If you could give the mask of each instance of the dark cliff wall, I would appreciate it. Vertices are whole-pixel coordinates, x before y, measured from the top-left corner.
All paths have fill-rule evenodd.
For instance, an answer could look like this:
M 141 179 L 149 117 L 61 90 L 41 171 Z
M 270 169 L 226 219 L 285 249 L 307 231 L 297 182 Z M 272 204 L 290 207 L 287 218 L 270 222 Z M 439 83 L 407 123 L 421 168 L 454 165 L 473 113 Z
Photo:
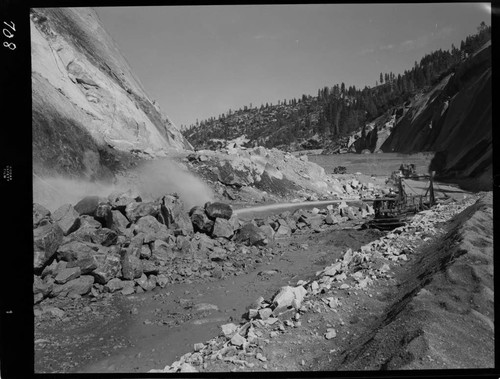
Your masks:
M 382 146 L 383 152 L 393 152 L 410 153 L 424 151 L 433 151 L 438 153 L 431 164 L 430 170 L 435 170 L 438 179 L 460 182 L 475 180 L 475 189 L 492 189 L 492 103 L 491 70 L 491 45 L 487 44 L 483 49 L 457 67 L 455 73 L 445 79 L 428 94 L 412 102 L 412 106 L 396 125 L 391 134 Z

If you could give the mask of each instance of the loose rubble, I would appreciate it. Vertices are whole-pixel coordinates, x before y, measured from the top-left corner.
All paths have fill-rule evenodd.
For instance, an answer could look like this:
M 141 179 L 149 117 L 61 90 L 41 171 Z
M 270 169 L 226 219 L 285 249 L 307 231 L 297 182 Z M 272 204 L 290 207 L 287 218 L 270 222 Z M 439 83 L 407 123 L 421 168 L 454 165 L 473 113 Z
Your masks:
M 391 266 L 399 261 L 409 260 L 416 248 L 442 232 L 440 225 L 475 202 L 475 196 L 460 202 L 450 202 L 419 213 L 406 225 L 394 230 L 383 237 L 363 246 L 358 250 L 347 249 L 340 259 L 318 272 L 314 280 L 299 280 L 296 287 L 288 286 L 283 287 L 269 300 L 259 298 L 249 310 L 246 316 L 248 321 L 238 325 L 233 323 L 221 325 L 221 335 L 204 343 L 197 343 L 195 352 L 186 353 L 177 361 L 160 369 L 149 370 L 152 372 L 181 372 L 182 365 L 187 364 L 199 371 L 204 371 L 211 362 L 221 361 L 231 363 L 235 366 L 233 371 L 250 369 L 258 366 L 265 370 L 263 363 L 269 361 L 257 349 L 288 330 L 301 327 L 300 316 L 310 311 L 321 312 L 335 311 L 342 305 L 335 293 L 344 290 L 363 291 L 377 280 L 390 276 Z M 336 338 L 345 324 L 341 319 L 337 325 L 328 325 L 322 337 L 328 340 Z

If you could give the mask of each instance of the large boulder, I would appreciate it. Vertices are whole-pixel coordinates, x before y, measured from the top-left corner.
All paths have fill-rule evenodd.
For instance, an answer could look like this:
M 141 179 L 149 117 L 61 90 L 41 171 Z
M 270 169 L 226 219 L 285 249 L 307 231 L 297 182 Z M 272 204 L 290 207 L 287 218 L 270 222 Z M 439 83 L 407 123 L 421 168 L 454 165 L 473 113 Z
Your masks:
M 98 206 L 102 199 L 98 196 L 86 196 L 75 205 L 74 208 L 80 215 L 86 215 L 93 216 Z
M 228 220 L 223 218 L 217 218 L 214 223 L 212 234 L 213 237 L 221 237 L 228 238 L 228 239 L 233 236 L 234 232 L 233 224 Z
M 36 203 L 33 203 L 33 228 L 39 227 L 43 219 L 46 223 L 46 221 L 50 220 L 50 211 L 41 205 Z
M 63 239 L 63 232 L 58 224 L 46 224 L 35 229 L 33 233 L 34 235 L 34 267 L 35 271 L 42 270 L 44 266 L 48 263 L 56 252 Z
M 57 255 L 59 260 L 61 260 L 69 262 L 78 260 L 86 258 L 92 255 L 95 251 L 91 246 L 91 244 L 87 244 L 79 241 L 72 241 L 62 244 L 57 250 Z
M 88 293 L 92 287 L 94 281 L 94 277 L 89 275 L 83 275 L 75 279 L 71 280 L 64 284 L 60 285 L 55 284 L 50 295 L 50 296 L 55 297 L 60 297 L 76 295 L 84 295 Z
M 98 229 L 102 227 L 102 224 L 98 221 L 94 219 L 94 217 L 87 215 L 82 215 L 79 217 L 80 221 L 80 227 L 78 228 L 84 228 L 88 227 L 91 228 Z
M 142 261 L 143 269 L 143 273 L 148 275 L 152 274 L 156 275 L 158 274 L 160 270 L 160 266 L 158 266 L 155 262 L 146 259 Z
M 97 207 L 94 213 L 94 218 L 99 221 L 102 225 L 109 228 L 111 227 L 113 222 L 112 213 L 112 206 L 108 203 L 100 202 Z
M 60 271 L 55 278 L 55 283 L 58 284 L 64 284 L 68 282 L 81 276 L 81 269 L 78 267 L 74 267 L 70 268 L 67 268 L 63 270 Z
M 193 226 L 189 216 L 185 211 L 183 202 L 176 193 L 162 196 L 160 203 L 160 218 L 167 228 L 174 230 L 175 235 L 181 234 L 185 235 L 193 233 Z
M 204 209 L 199 206 L 195 206 L 190 210 L 189 214 L 194 230 L 194 232 L 198 232 L 207 234 L 211 234 L 214 226 L 214 222 L 208 218 Z
M 136 222 L 140 218 L 148 215 L 157 216 L 159 212 L 160 207 L 158 203 L 154 202 L 132 202 L 127 205 L 125 209 L 125 213 L 127 218 L 132 222 Z
M 152 254 L 152 258 L 163 262 L 170 261 L 175 255 L 175 254 L 173 250 L 173 246 L 161 240 L 156 240 L 152 243 L 151 248 Z
M 136 202 L 141 202 L 142 200 L 139 195 L 131 191 L 123 192 L 112 192 L 108 197 L 108 200 L 114 209 L 124 212 L 128 204 Z
M 111 224 L 107 227 L 117 232 L 122 233 L 123 233 L 125 229 L 126 229 L 130 222 L 129 221 L 119 210 L 112 210 L 111 213 Z
M 223 203 L 219 202 L 215 202 L 213 203 L 209 202 L 205 204 L 205 210 L 206 214 L 211 220 L 215 220 L 218 218 L 222 218 L 228 220 L 230 219 L 233 213 L 232 207 L 228 204 Z
M 246 244 L 250 246 L 256 245 L 260 245 L 262 246 L 268 243 L 267 235 L 258 227 L 251 223 L 247 223 L 235 234 L 234 241 L 237 242 Z
M 288 286 L 283 286 L 273 298 L 273 304 L 276 309 L 286 308 L 292 306 L 297 309 L 300 308 L 302 302 L 307 291 L 303 286 L 294 287 Z
M 126 286 L 126 282 L 125 282 L 118 278 L 113 278 L 105 285 L 104 289 L 108 292 L 115 292 L 122 289 Z
M 66 267 L 68 268 L 77 267 L 81 268 L 80 269 L 82 274 L 89 274 L 98 267 L 96 259 L 93 253 L 89 255 L 81 258 L 70 262 L 69 261 Z
M 100 284 L 105 284 L 111 279 L 121 275 L 121 258 L 119 252 L 119 248 L 115 248 L 106 254 L 96 254 L 95 257 L 97 264 L 97 268 L 92 271 L 91 274 L 95 279 L 96 282 Z
M 133 229 L 135 234 L 143 233 L 147 235 L 148 234 L 155 234 L 161 230 L 159 229 L 165 228 L 165 226 L 159 222 L 156 218 L 150 215 L 142 217 L 134 224 Z
M 41 277 L 34 275 L 33 290 L 34 295 L 38 294 L 42 294 L 44 296 L 42 297 L 47 297 L 51 292 L 53 288 L 54 284 L 54 279 L 49 276 L 48 276 L 43 279 Z
M 60 226 L 63 231 L 64 235 L 67 235 L 78 229 L 80 225 L 79 213 L 75 210 L 71 204 L 64 204 L 57 209 L 52 215 L 52 219 Z
M 132 280 L 140 277 L 143 273 L 143 267 L 142 262 L 140 258 L 130 253 L 130 252 L 126 250 L 122 256 L 121 262 L 122 268 L 122 278 L 128 280 Z
M 98 244 L 105 246 L 109 246 L 113 245 L 117 243 L 118 236 L 116 232 L 116 231 L 106 228 L 101 228 L 97 229 L 92 233 L 91 238 L 92 242 Z

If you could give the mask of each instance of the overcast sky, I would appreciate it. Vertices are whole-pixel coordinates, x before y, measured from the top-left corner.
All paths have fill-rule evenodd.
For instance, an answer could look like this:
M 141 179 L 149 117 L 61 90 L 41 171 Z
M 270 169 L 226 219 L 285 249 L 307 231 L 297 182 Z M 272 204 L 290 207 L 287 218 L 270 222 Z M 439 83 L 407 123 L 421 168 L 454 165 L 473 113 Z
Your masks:
M 248 105 L 259 106 L 263 103 L 299 97 L 303 94 L 317 95 L 317 89 L 343 82 L 357 87 L 374 86 L 381 72 L 402 73 L 427 53 L 440 48 L 448 50 L 453 42 L 459 48 L 460 41 L 475 31 L 482 20 L 491 25 L 491 16 L 487 5 L 478 3 L 424 4 L 342 4 L 296 5 L 176 6 L 153 7 L 96 8 L 104 27 L 118 44 L 123 54 L 150 95 L 177 126 L 190 124 L 200 120 Z

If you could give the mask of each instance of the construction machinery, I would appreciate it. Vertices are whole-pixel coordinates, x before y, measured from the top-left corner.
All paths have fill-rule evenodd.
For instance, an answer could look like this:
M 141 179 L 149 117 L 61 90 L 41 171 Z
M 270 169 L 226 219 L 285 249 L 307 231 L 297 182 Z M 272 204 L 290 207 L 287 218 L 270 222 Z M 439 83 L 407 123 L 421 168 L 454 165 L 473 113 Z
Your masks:
M 392 193 L 382 198 L 377 198 L 373 200 L 373 206 L 375 215 L 373 219 L 362 225 L 362 228 L 373 228 L 381 230 L 390 230 L 405 225 L 410 218 L 415 214 L 423 210 L 429 209 L 436 203 L 434 194 L 433 181 L 433 175 L 423 175 L 418 178 L 429 178 L 429 186 L 424 195 L 410 195 L 405 192 L 402 176 L 397 178 L 397 193 Z

